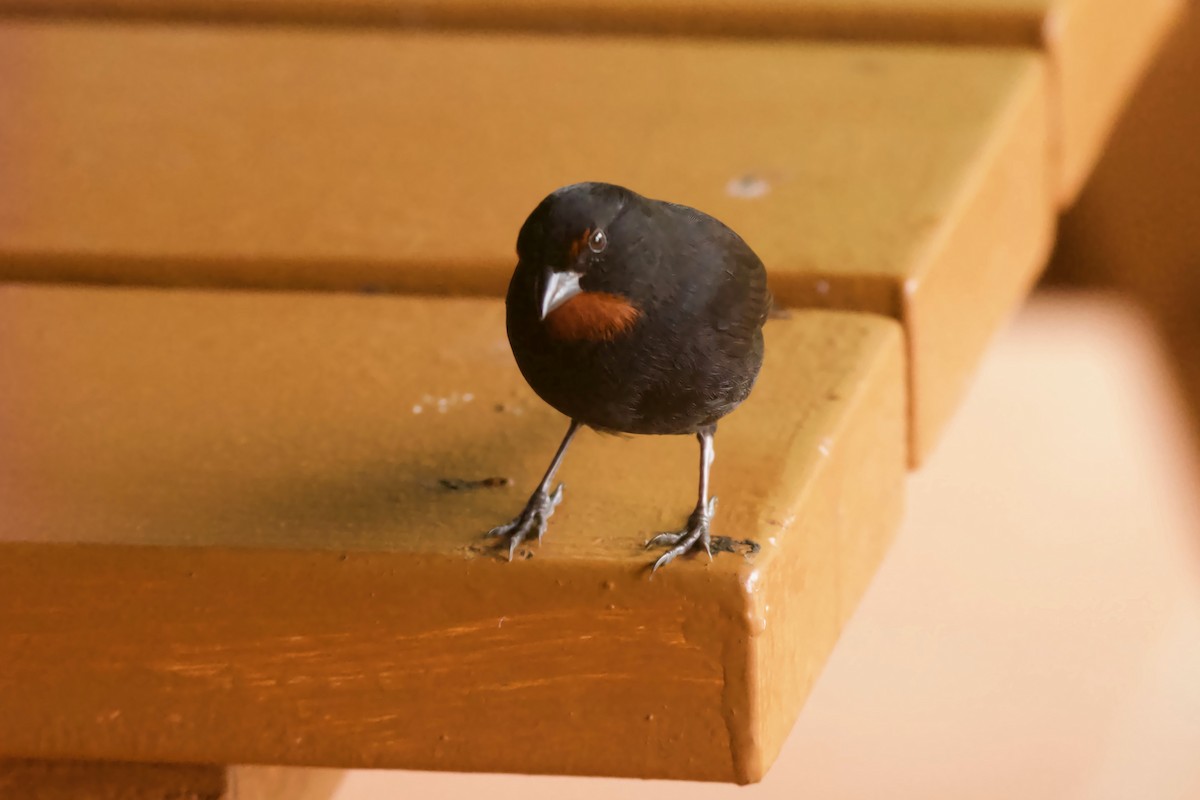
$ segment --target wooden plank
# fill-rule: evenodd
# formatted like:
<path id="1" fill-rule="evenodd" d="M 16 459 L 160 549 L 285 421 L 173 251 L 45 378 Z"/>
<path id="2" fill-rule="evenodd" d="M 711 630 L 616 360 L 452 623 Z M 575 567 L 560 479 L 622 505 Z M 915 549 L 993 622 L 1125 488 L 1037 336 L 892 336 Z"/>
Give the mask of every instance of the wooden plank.
<path id="1" fill-rule="evenodd" d="M 1032 54 L 958 49 L 539 38 L 196 27 L 8 24 L 0 27 L 0 47 L 18 78 L 0 87 L 0 113 L 21 123 L 0 127 L 0 145 L 11 189 L 0 207 L 0 276 L 12 279 L 500 294 L 508 283 L 516 230 L 536 201 L 557 185 L 596 177 L 705 209 L 732 224 L 763 256 L 782 304 L 879 312 L 903 320 L 913 343 L 914 457 L 927 453 L 989 336 L 1034 279 L 1050 241 L 1054 212 L 1050 196 L 1043 70 Z"/>
<path id="2" fill-rule="evenodd" d="M 7 286 L 0 293 L 0 640 L 0 756 L 378 767 L 616 775 L 747 782 L 768 769 L 837 636 L 879 561 L 900 515 L 904 472 L 903 338 L 895 322 L 869 315 L 809 310 L 768 324 L 766 364 L 753 397 L 723 424 L 716 443 L 717 532 L 756 542 L 758 552 L 681 561 L 647 580 L 647 535 L 678 525 L 694 503 L 696 444 L 686 437 L 604 437 L 584 432 L 561 472 L 567 496 L 544 543 L 508 564 L 485 545 L 480 533 L 517 512 L 557 444 L 566 422 L 535 399 L 518 374 L 505 342 L 502 304 L 493 300 Z M 441 480 L 511 477 L 512 485 L 452 492 Z"/>
<path id="3" fill-rule="evenodd" d="M 1072 294 L 1035 296 L 989 351 L 980 375 L 937 452 L 907 486 L 907 512 L 895 543 L 846 630 L 769 776 L 748 796 L 766 800 L 793 798 L 947 798 L 1047 800 L 1066 798 L 1200 798 L 1200 691 L 1200 563 L 1195 554 L 1200 525 L 1195 464 L 1153 327 L 1122 298 Z M 394 797 L 663 800 L 664 795 L 719 800 L 733 794 L 694 786 L 682 791 L 653 782 L 487 775 L 351 772 L 337 800 L 373 800 Z"/>
<path id="4" fill-rule="evenodd" d="M 0 797 L 38 800 L 168 800 L 186 798 L 197 800 L 232 800 L 227 793 L 226 771 L 224 767 L 213 765 L 178 765 L 81 762 L 9 761 L 0 760 Z"/>
<path id="5" fill-rule="evenodd" d="M 327 800 L 335 795 L 344 774 L 337 770 L 276 768 L 272 767 L 224 767 L 213 765 L 145 764 L 111 762 L 67 761 L 0 761 L 0 797 L 29 800 Z"/>
<path id="6" fill-rule="evenodd" d="M 1185 0 L 1149 0 L 1130 3 L 1125 0 L 1057 0 L 1051 7 L 1042 28 L 1046 46 L 1053 55 L 1055 92 L 1050 96 L 1056 107 L 1056 139 L 1060 201 L 1064 206 L 1074 202 L 1100 156 L 1112 130 L 1139 80 L 1147 69 L 1168 31 L 1186 6 Z"/>
<path id="7" fill-rule="evenodd" d="M 884 41 L 954 42 L 1026 46 L 1039 43 L 1046 16 L 1056 4 L 1055 0 L 830 0 L 653 0 L 512 0 L 503 4 L 481 0 L 0 0 L 0 11 L 13 16 L 99 19 L 188 20 L 392 26 L 493 31 L 522 30 L 555 33 L 626 33 L 753 37 L 822 37 Z"/>
<path id="8" fill-rule="evenodd" d="M 1063 206 L 1074 200 L 1091 170 L 1116 119 L 1167 30 L 1186 5 L 1185 0 L 803 0 L 717 0 L 636 2 L 632 0 L 519 0 L 502 4 L 476 0 L 69 0 L 0 0 L 0 13 L 42 16 L 115 17 L 184 20 L 323 23 L 496 31 L 535 31 L 558 33 L 817 38 L 844 40 L 1014 46 L 1036 48 L 1048 57 L 1053 88 L 1051 121 L 1055 138 L 1057 192 Z"/>
<path id="9" fill-rule="evenodd" d="M 345 777 L 345 771 L 334 769 L 292 768 L 263 766 L 243 766 L 227 768 L 227 781 L 231 800 L 324 800 L 337 799 L 338 793 Z"/>
<path id="10" fill-rule="evenodd" d="M 1200 79 L 1200 10 L 1194 5 L 1133 100 L 1093 178 L 1074 209 L 1063 218 L 1059 245 L 1054 262 L 1055 277 L 1114 288 L 1137 299 L 1153 317 L 1171 355 L 1177 379 L 1191 409 L 1196 444 L 1200 447 L 1200 316 L 1197 312 L 1200 284 L 1197 256 L 1200 251 L 1200 232 L 1194 222 L 1200 218 L 1200 159 L 1195 158 L 1195 143 L 1200 137 L 1200 105 L 1193 101 Z"/>

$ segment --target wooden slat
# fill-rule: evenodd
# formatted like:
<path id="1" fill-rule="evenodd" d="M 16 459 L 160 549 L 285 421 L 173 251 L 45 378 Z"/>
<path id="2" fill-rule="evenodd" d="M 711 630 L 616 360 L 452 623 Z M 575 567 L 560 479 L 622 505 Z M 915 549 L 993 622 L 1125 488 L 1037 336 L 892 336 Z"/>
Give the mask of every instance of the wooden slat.
<path id="1" fill-rule="evenodd" d="M 1054 265 L 1055 276 L 1116 289 L 1137 299 L 1154 319 L 1174 363 L 1176 375 L 1192 413 L 1196 445 L 1200 446 L 1200 260 L 1200 192 L 1200 160 L 1196 156 L 1196 142 L 1200 140 L 1200 104 L 1194 101 L 1200 80 L 1200 6 L 1195 4 L 1135 96 L 1091 182 L 1072 212 L 1064 217 Z"/>
<path id="2" fill-rule="evenodd" d="M 518 771 L 751 781 L 765 773 L 898 522 L 904 475 L 903 367 L 900 326 L 872 315 L 809 310 L 768 324 L 766 365 L 752 399 L 721 425 L 713 482 L 721 501 L 715 531 L 757 543 L 758 552 L 681 561 L 648 580 L 642 540 L 681 523 L 694 502 L 697 447 L 689 437 L 579 437 L 563 468 L 566 498 L 544 543 L 511 564 L 497 558 L 480 534 L 520 510 L 566 424 L 532 395 L 510 359 L 498 300 L 8 286 L 0 295 L 0 653 L 0 756 Z M 453 492 L 442 479 L 512 478 L 511 486 Z"/>
<path id="3" fill-rule="evenodd" d="M 1043 71 L 1032 54 L 927 48 L 675 42 L 626 39 L 537 38 L 200 27 L 11 24 L 0 27 L 0 46 L 16 79 L 0 85 L 0 113 L 16 123 L 0 127 L 0 149 L 10 190 L 0 200 L 0 276 L 12 279 L 502 293 L 512 269 L 515 234 L 525 215 L 548 190 L 580 179 L 605 179 L 708 210 L 732 224 L 763 255 L 780 302 L 878 312 L 903 320 L 913 343 L 914 455 L 927 453 L 992 331 L 1022 296 L 1043 261 L 1052 225 Z"/>
<path id="4" fill-rule="evenodd" d="M 315 769 L 260 766 L 238 766 L 227 768 L 227 783 L 230 793 L 230 800 L 331 800 L 339 800 L 338 791 L 345 777 L 344 771 L 335 769 Z"/>
<path id="5" fill-rule="evenodd" d="M 525 30 L 546 32 L 678 34 L 753 37 L 831 37 L 891 41 L 962 42 L 1028 46 L 1041 41 L 1045 17 L 1061 0 L 905 0 L 642 0 L 511 0 L 502 4 L 485 0 L 0 0 L 0 11 L 12 15 L 36 17 L 111 18 L 181 21 L 191 20 L 366 25 L 485 30 Z M 1095 0 L 1074 0 L 1082 5 Z"/>
<path id="6" fill-rule="evenodd" d="M 1187 4 L 1184 0 L 1148 0 L 1130 3 L 1125 0 L 1054 0 L 1043 22 L 1042 33 L 1052 58 L 1055 91 L 1050 98 L 1055 105 L 1056 139 L 1060 201 L 1066 206 L 1075 200 L 1091 173 L 1131 93 L 1146 70 L 1166 34 Z"/>
<path id="7" fill-rule="evenodd" d="M 0 797 L 42 800 L 168 800 L 172 798 L 192 798 L 196 800 L 235 800 L 227 794 L 226 768 L 214 765 L 174 765 L 79 762 L 0 761 Z"/>
<path id="8" fill-rule="evenodd" d="M 1120 111 L 1169 26 L 1185 6 L 1185 0 L 845 0 L 652 0 L 518 0 L 501 4 L 478 0 L 127 0 L 0 0 L 0 14 L 140 18 L 179 20 L 272 21 L 472 29 L 488 31 L 515 30 L 587 34 L 622 33 L 736 37 L 800 37 L 893 42 L 920 42 L 1033 47 L 1047 54 L 1053 86 L 1051 119 L 1057 155 L 1055 167 L 1059 199 L 1064 205 L 1074 200 L 1091 170 Z"/>
<path id="9" fill-rule="evenodd" d="M 0 761 L 0 797 L 24 800 L 330 800 L 344 776 L 339 770 L 295 769 L 268 767 L 224 767 L 213 765 L 185 765 L 71 761 Z"/>
<path id="10" fill-rule="evenodd" d="M 907 486 L 907 512 L 895 544 L 847 628 L 769 776 L 745 796 L 756 800 L 845 799 L 927 800 L 931 798 L 1058 800 L 1065 798 L 1200 798 L 1200 561 L 1197 557 L 1200 515 L 1186 431 L 1152 326 L 1123 298 L 1036 295 L 990 350 L 979 378 L 937 452 Z M 425 797 L 542 800 L 661 800 L 678 797 L 724 800 L 742 795 L 707 787 L 670 787 L 655 782 L 382 772 L 350 774 L 337 800 Z"/>

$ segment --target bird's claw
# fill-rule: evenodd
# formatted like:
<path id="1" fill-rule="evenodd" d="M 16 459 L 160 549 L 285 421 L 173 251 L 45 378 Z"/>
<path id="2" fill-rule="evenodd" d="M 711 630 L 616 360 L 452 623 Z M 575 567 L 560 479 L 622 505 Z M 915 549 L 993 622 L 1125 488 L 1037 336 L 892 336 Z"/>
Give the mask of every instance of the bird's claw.
<path id="1" fill-rule="evenodd" d="M 536 535 L 537 541 L 540 545 L 548 526 L 548 521 L 562 500 L 564 487 L 560 483 L 553 493 L 547 494 L 543 489 L 535 492 L 520 515 L 510 522 L 491 529 L 485 537 L 508 538 L 508 560 L 513 561 L 517 547 L 530 538 L 531 534 Z"/>
<path id="2" fill-rule="evenodd" d="M 717 498 L 711 497 L 706 507 L 698 508 L 692 513 L 685 528 L 678 531 L 660 533 L 645 543 L 646 548 L 667 546 L 671 548 L 656 560 L 651 569 L 651 574 L 680 556 L 701 546 L 712 561 L 712 539 L 710 529 L 710 522 L 715 513 Z"/>

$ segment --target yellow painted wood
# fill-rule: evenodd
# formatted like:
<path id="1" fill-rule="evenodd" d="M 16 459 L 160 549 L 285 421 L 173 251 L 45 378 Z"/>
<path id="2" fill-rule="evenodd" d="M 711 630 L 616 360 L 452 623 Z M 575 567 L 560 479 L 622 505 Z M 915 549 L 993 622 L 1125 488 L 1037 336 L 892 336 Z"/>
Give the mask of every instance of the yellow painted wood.
<path id="1" fill-rule="evenodd" d="M 511 29 L 590 33 L 633 32 L 752 36 L 837 36 L 891 40 L 956 41 L 1027 45 L 1038 42 L 1044 17 L 1059 0 L 651 0 L 510 0 L 501 4 L 490 0 L 0 0 L 0 9 L 14 15 L 98 18 L 203 19 L 209 20 L 323 22 L 498 30 Z"/>
<path id="2" fill-rule="evenodd" d="M 108 763 L 74 761 L 54 762 L 28 760 L 0 761 L 0 797 L 43 800 L 178 800 L 183 797 L 198 800 L 234 800 L 228 793 L 226 768 L 214 765 L 183 765 Z"/>
<path id="3" fill-rule="evenodd" d="M 976 798 L 1200 798 L 1200 697 L 1193 691 L 1200 668 L 1200 566 L 1195 549 L 1200 523 L 1188 436 L 1154 327 L 1126 298 L 1037 293 L 990 349 L 978 380 L 934 457 L 907 485 L 905 522 L 764 784 L 746 793 L 640 782 L 378 772 L 349 774 L 338 800 L 501 797 L 528 800 L 661 800 L 672 798 L 782 800 Z"/>
<path id="4" fill-rule="evenodd" d="M 229 800 L 332 800 L 338 800 L 338 791 L 345 776 L 344 771 L 335 769 L 290 768 L 265 766 L 236 766 L 227 769 L 227 783 L 230 794 Z"/>
<path id="5" fill-rule="evenodd" d="M 0 276 L 16 279 L 501 294 L 511 273 L 516 230 L 539 199 L 558 185 L 591 178 L 623 183 L 645 194 L 695 205 L 727 221 L 761 253 L 781 304 L 872 311 L 902 319 L 913 342 L 914 457 L 927 453 L 991 332 L 1016 303 L 1043 262 L 1053 226 L 1043 72 L 1038 58 L 1018 51 L 832 45 L 513 37 L 250 28 L 8 24 L 0 27 L 0 46 L 16 79 L 0 86 L 0 112 L 15 123 L 0 127 L 9 188 L 0 203 Z"/>
<path id="6" fill-rule="evenodd" d="M 758 552 L 681 560 L 648 580 L 645 538 L 682 522 L 693 505 L 699 448 L 691 438 L 579 436 L 560 473 L 567 492 L 545 541 L 507 564 L 480 536 L 517 512 L 544 469 L 567 422 L 534 398 L 511 361 L 499 300 L 7 286 L 0 293 L 0 653 L 0 756 L 508 771 L 755 781 L 766 771 L 899 521 L 905 468 L 902 336 L 898 324 L 872 315 L 808 310 L 767 324 L 767 359 L 753 397 L 724 422 L 717 436 L 713 487 L 720 500 L 714 532 L 757 543 Z M 452 491 L 442 482 L 493 478 L 492 487 Z"/>
<path id="7" fill-rule="evenodd" d="M 1029 47 L 1041 50 L 1050 62 L 1053 91 L 1051 122 L 1055 136 L 1057 192 L 1064 206 L 1078 195 L 1132 89 L 1159 46 L 1163 35 L 1185 6 L 1185 0 L 657 0 L 519 0 L 501 3 L 484 0 L 139 0 L 0 0 L 0 13 L 46 16 L 141 17 L 175 20 L 277 21 L 474 29 L 485 31 L 524 30 L 554 33 L 673 35 L 776 38 L 797 37 L 894 42 L 918 42 Z"/>
<path id="8" fill-rule="evenodd" d="M 330 800 L 344 776 L 338 770 L 294 769 L 267 767 L 224 767 L 213 765 L 142 764 L 116 762 L 0 760 L 0 797 L 24 800 Z"/>
<path id="9" fill-rule="evenodd" d="M 1056 104 L 1056 141 L 1061 203 L 1066 206 L 1075 200 L 1101 155 L 1110 134 L 1130 96 L 1168 32 L 1188 3 L 1182 0 L 1054 0 L 1041 29 L 1052 58 L 1055 90 L 1050 99 Z"/>
<path id="10" fill-rule="evenodd" d="M 1193 101 L 1200 81 L 1200 6 L 1193 5 L 1131 104 L 1093 178 L 1074 210 L 1064 217 L 1054 265 L 1055 276 L 1078 283 L 1104 286 L 1135 298 L 1153 318 L 1172 361 L 1176 378 L 1194 419 L 1193 430 L 1200 435 L 1200 275 L 1196 256 L 1200 253 L 1200 230 L 1195 223 L 1200 217 L 1200 160 L 1195 157 L 1195 144 L 1200 138 L 1200 105 Z"/>

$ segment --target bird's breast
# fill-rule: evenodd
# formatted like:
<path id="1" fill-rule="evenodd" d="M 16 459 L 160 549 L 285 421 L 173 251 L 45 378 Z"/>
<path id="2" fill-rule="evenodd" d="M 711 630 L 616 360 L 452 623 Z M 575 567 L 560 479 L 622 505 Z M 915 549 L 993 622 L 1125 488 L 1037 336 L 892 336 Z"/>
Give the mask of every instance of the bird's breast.
<path id="1" fill-rule="evenodd" d="M 619 295 L 601 292 L 590 292 L 584 291 L 572 298 L 547 315 L 545 323 L 548 334 L 556 340 L 567 342 L 578 341 L 589 341 L 594 342 L 611 341 L 630 330 L 641 315 L 641 311 L 628 299 Z"/>

